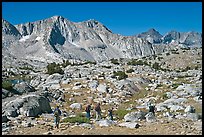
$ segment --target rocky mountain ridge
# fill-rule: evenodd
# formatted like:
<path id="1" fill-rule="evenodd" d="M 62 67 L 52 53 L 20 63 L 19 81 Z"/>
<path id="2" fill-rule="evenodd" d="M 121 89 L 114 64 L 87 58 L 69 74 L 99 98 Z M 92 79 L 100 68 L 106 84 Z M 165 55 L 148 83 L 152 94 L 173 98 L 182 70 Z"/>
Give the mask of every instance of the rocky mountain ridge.
<path id="1" fill-rule="evenodd" d="M 75 23 L 68 20 L 61 16 L 53 16 L 53 17 L 46 19 L 33 22 L 29 22 L 24 24 L 19 24 L 14 26 L 8 22 L 2 19 L 3 49 L 3 53 L 7 52 L 13 55 L 17 58 L 32 60 L 36 60 L 46 62 L 58 62 L 64 59 L 88 60 L 91 61 L 102 61 L 109 60 L 112 58 L 140 58 L 146 56 L 157 54 L 167 51 L 171 48 L 167 43 L 171 40 L 175 39 L 179 39 L 181 37 L 172 37 L 175 36 L 171 33 L 163 37 L 157 33 L 159 37 L 159 42 L 161 42 L 163 38 L 165 42 L 161 43 L 157 45 L 148 41 L 148 38 L 141 36 L 121 36 L 121 35 L 112 33 L 109 29 L 99 22 L 95 20 L 90 20 L 82 22 Z M 199 44 L 196 46 L 200 46 L 200 38 L 193 43 Z M 155 30 L 152 28 L 152 37 L 154 34 Z M 187 40 L 190 41 L 195 34 L 190 35 L 192 38 Z M 175 44 L 171 42 L 169 44 L 178 45 L 178 43 Z"/>

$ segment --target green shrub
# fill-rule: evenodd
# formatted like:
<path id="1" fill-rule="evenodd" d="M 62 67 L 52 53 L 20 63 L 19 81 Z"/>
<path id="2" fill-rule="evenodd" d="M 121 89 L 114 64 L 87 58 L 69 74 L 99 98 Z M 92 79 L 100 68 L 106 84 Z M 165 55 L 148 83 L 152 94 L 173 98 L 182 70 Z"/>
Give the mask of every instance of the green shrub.
<path id="1" fill-rule="evenodd" d="M 111 59 L 111 61 L 110 59 L 111 63 L 116 64 L 114 65 L 119 65 L 118 59 Z"/>
<path id="2" fill-rule="evenodd" d="M 149 64 L 145 61 L 133 59 L 126 64 L 128 65 L 134 65 L 132 66 L 141 65 L 147 65 Z"/>
<path id="3" fill-rule="evenodd" d="M 101 66 L 104 68 L 110 69 L 112 67 L 110 66 Z"/>
<path id="4" fill-rule="evenodd" d="M 152 65 L 152 69 L 153 68 L 157 70 L 161 69 L 160 68 L 159 63 L 156 62 Z"/>
<path id="5" fill-rule="evenodd" d="M 72 65 L 71 64 L 68 60 L 65 61 L 64 59 L 62 64 L 61 64 L 64 68 L 68 66 L 68 65 Z"/>
<path id="6" fill-rule="evenodd" d="M 188 47 L 184 47 L 180 49 L 184 50 L 190 50 L 190 48 Z"/>
<path id="7" fill-rule="evenodd" d="M 88 61 L 87 61 L 83 64 L 92 64 L 96 65 L 96 62 Z"/>
<path id="8" fill-rule="evenodd" d="M 179 54 L 179 52 L 173 51 L 170 53 L 175 54 Z"/>
<path id="9" fill-rule="evenodd" d="M 134 72 L 134 70 L 132 69 L 130 69 L 125 72 L 130 73 Z"/>
<path id="10" fill-rule="evenodd" d="M 162 96 L 163 99 L 168 99 L 167 94 L 165 92 Z"/>
<path id="11" fill-rule="evenodd" d="M 84 123 L 90 123 L 90 120 L 87 118 L 83 116 L 79 115 L 75 116 L 77 117 L 68 117 L 64 119 L 63 118 L 63 122 L 64 122 L 68 123 L 66 122 L 73 123 L 81 123 L 79 124 Z"/>
<path id="12" fill-rule="evenodd" d="M 169 51 L 167 54 L 166 52 L 166 56 L 169 56 L 170 55 Z"/>
<path id="13" fill-rule="evenodd" d="M 51 75 L 55 73 L 64 74 L 64 72 L 61 68 L 59 64 L 57 64 L 54 62 L 55 63 L 48 64 L 47 67 L 47 72 L 50 76 Z"/>
<path id="14" fill-rule="evenodd" d="M 33 68 L 26 66 L 22 66 L 24 67 L 19 67 L 19 69 L 28 70 L 32 70 L 33 72 Z"/>
<path id="15" fill-rule="evenodd" d="M 13 90 L 12 84 L 11 81 L 2 81 L 2 88 L 3 88 L 10 91 Z"/>
<path id="16" fill-rule="evenodd" d="M 174 83 L 176 84 L 172 84 L 173 89 L 175 89 L 180 85 L 182 84 L 178 83 Z"/>
<path id="17" fill-rule="evenodd" d="M 113 113 L 115 114 L 118 119 L 119 117 L 119 120 L 122 120 L 126 114 L 130 112 L 130 110 L 120 109 L 117 110 Z"/>
<path id="18" fill-rule="evenodd" d="M 113 72 L 114 76 L 118 76 L 118 78 L 119 80 L 124 79 L 128 77 L 129 76 L 125 74 L 127 73 L 121 71 L 115 72 L 116 71 Z"/>

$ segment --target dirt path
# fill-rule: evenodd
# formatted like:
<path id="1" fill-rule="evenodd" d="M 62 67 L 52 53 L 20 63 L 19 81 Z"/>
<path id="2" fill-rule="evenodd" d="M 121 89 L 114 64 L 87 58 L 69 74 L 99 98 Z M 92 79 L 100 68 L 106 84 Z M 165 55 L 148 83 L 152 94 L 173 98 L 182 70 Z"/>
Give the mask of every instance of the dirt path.
<path id="1" fill-rule="evenodd" d="M 198 135 L 202 135 L 202 130 L 200 130 L 194 127 L 195 123 L 196 122 L 190 121 L 186 121 L 175 119 L 171 122 L 166 121 L 162 123 L 158 121 L 154 123 L 148 123 L 144 121 L 137 122 L 141 125 L 141 127 L 133 129 L 122 127 L 116 126 L 118 125 L 107 127 L 101 127 L 93 123 L 94 127 L 95 128 L 88 128 L 80 127 L 74 124 L 61 123 L 60 128 L 58 129 L 53 128 L 51 123 L 43 125 L 37 125 L 33 127 L 21 128 L 20 127 L 14 130 L 12 130 L 7 134 L 14 135 L 40 135 L 44 134 L 65 135 L 175 135 L 179 135 L 183 134 L 184 135 L 189 134 Z M 202 128 L 202 122 L 200 122 L 201 126 Z"/>

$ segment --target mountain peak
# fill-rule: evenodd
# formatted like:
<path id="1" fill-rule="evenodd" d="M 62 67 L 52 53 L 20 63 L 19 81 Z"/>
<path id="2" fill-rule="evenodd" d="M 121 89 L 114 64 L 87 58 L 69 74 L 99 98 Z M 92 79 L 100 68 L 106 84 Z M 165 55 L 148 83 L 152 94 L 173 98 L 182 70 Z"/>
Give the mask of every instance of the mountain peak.
<path id="1" fill-rule="evenodd" d="M 154 28 L 151 28 L 147 31 L 150 32 L 157 32 Z"/>
<path id="2" fill-rule="evenodd" d="M 100 22 L 94 19 L 90 19 L 84 22 L 90 23 L 93 24 L 97 25 L 95 24 L 100 24 Z"/>
<path id="3" fill-rule="evenodd" d="M 63 19 L 65 18 L 59 15 L 55 15 L 50 18 L 55 19 L 63 18 Z"/>
<path id="4" fill-rule="evenodd" d="M 53 16 L 49 19 L 52 19 L 54 21 L 60 20 L 64 20 L 65 18 L 62 16 L 56 15 L 54 16 Z"/>
<path id="5" fill-rule="evenodd" d="M 20 37 L 21 35 L 18 30 L 17 30 L 15 26 L 14 26 L 9 22 L 6 20 L 2 18 L 2 33 L 9 35 L 14 35 L 12 36 Z"/>

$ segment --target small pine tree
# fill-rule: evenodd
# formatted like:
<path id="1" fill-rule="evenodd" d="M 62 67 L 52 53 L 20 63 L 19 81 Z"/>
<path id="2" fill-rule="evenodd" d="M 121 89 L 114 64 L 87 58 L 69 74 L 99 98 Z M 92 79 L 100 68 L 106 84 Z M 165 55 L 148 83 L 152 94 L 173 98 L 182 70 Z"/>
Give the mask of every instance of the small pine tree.
<path id="1" fill-rule="evenodd" d="M 57 64 L 54 62 L 47 65 L 47 72 L 50 76 L 51 75 L 55 73 L 64 74 L 64 71 L 61 69 L 60 64 Z"/>

